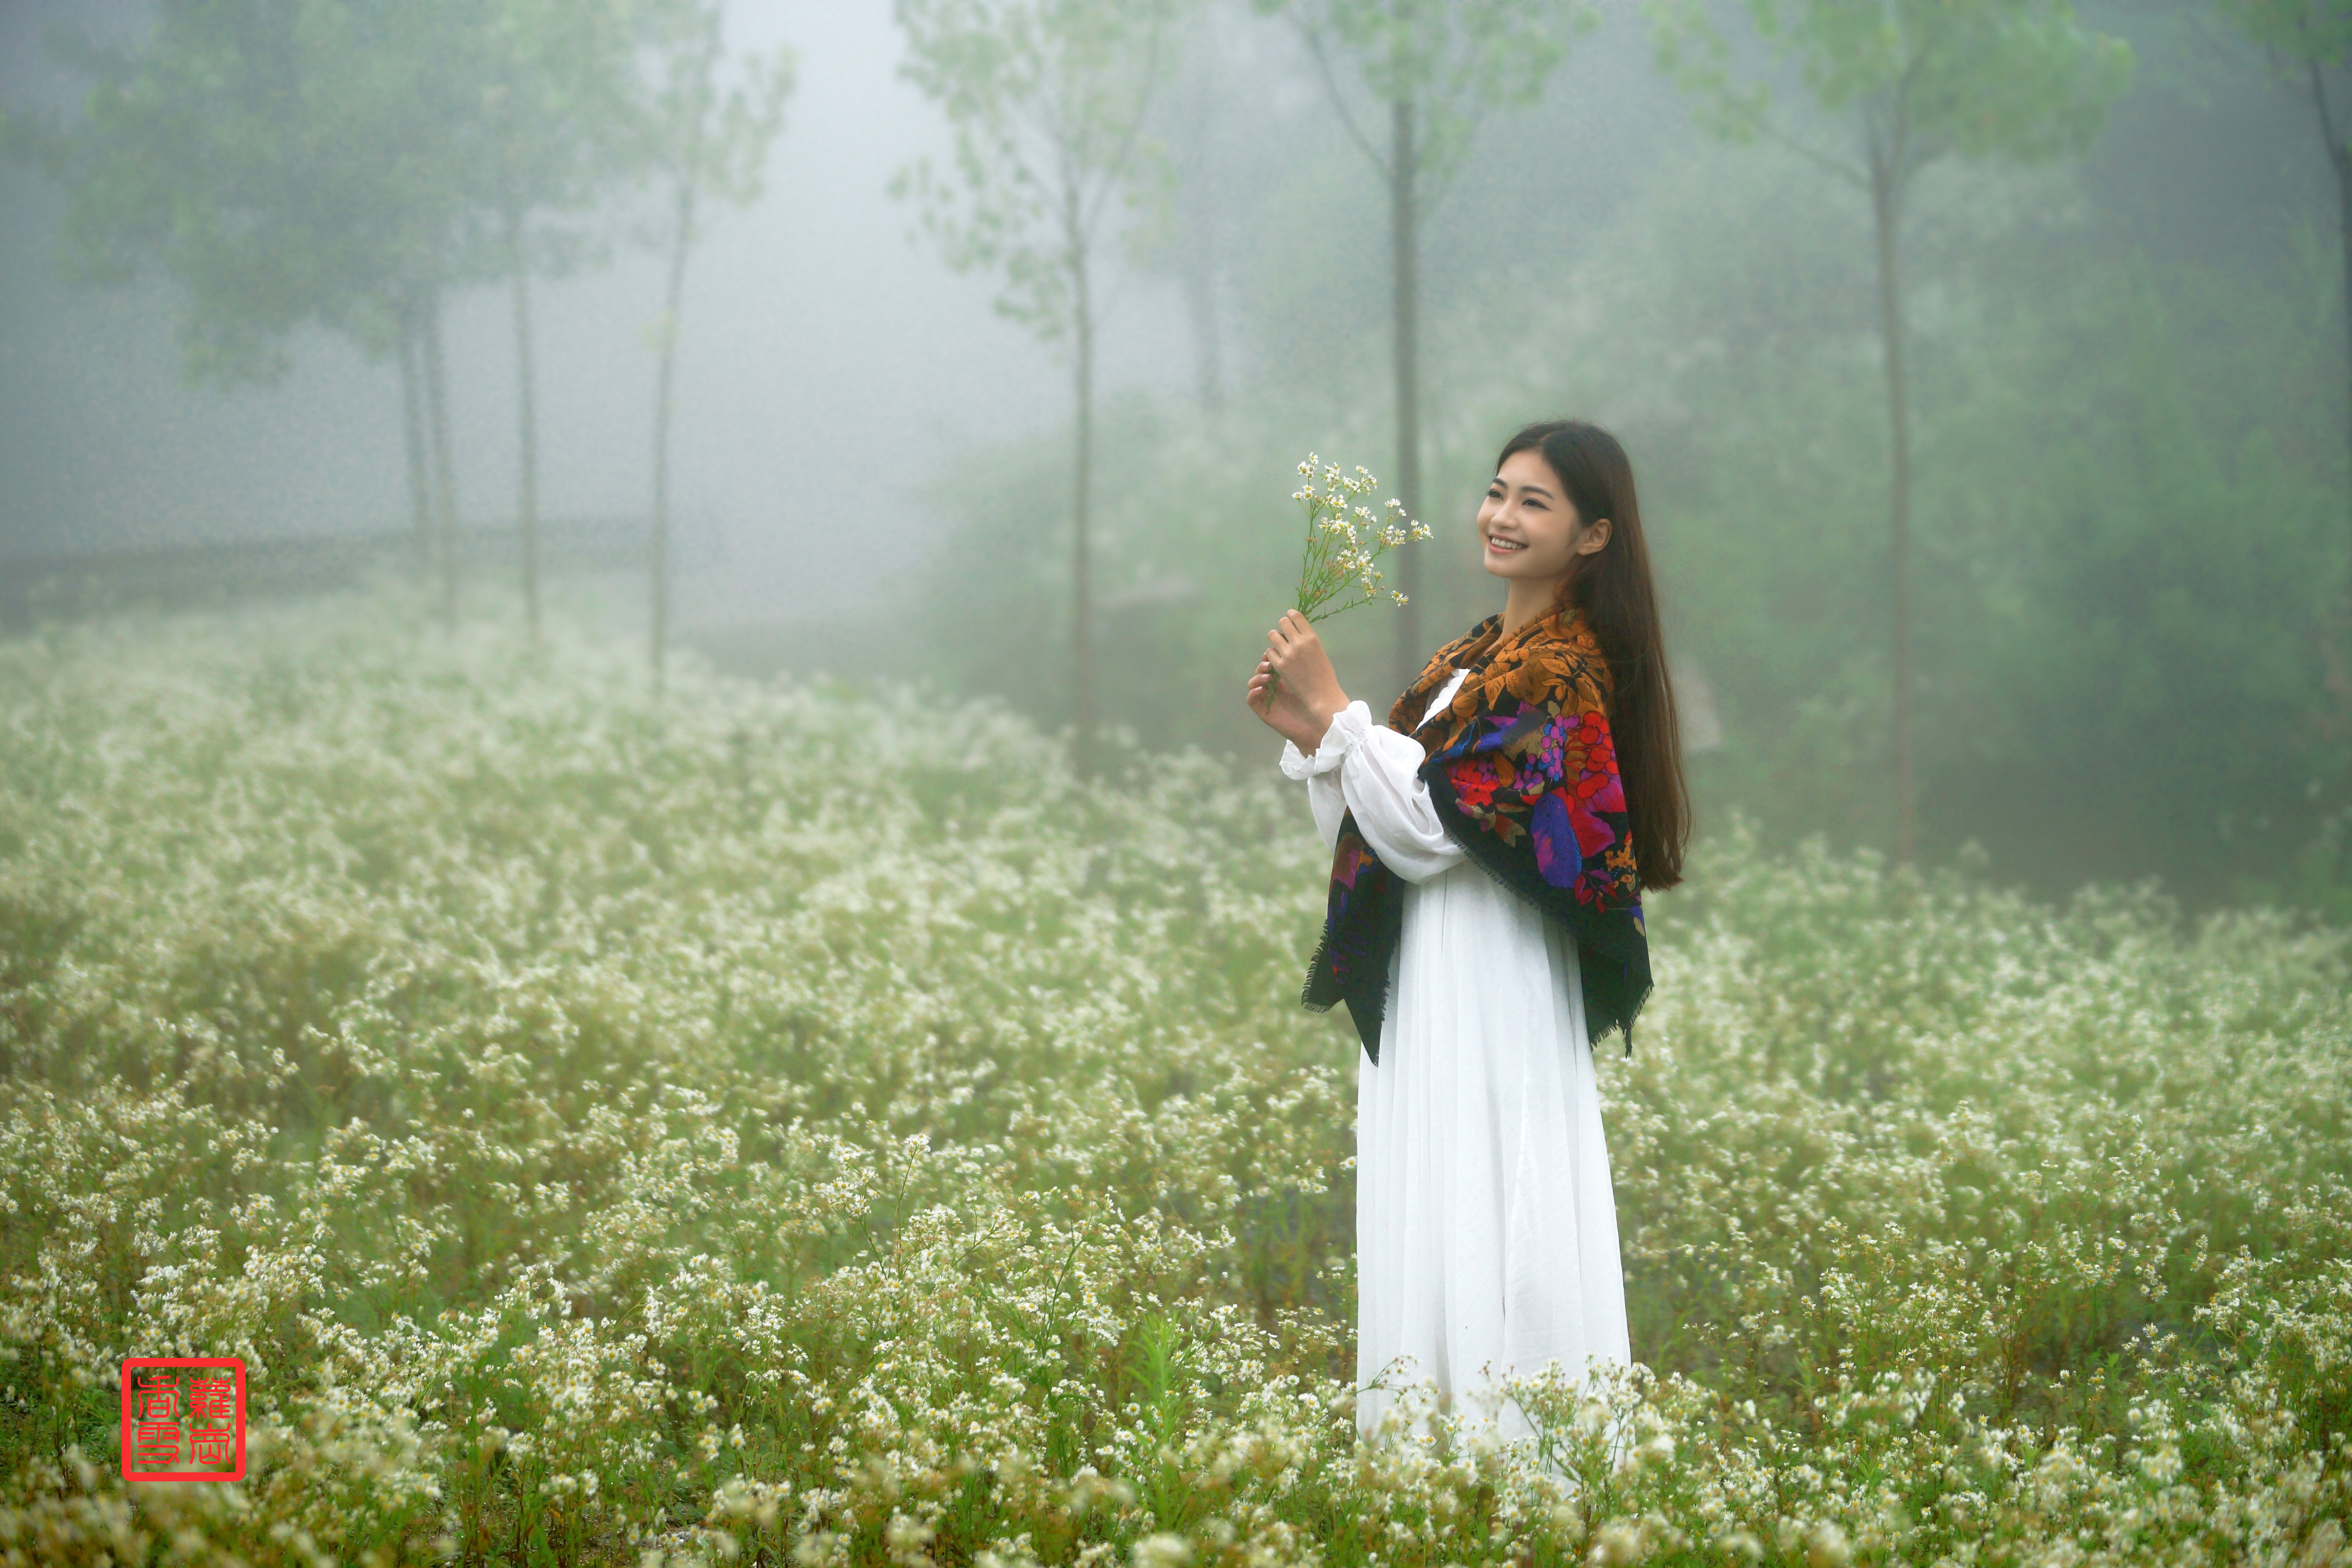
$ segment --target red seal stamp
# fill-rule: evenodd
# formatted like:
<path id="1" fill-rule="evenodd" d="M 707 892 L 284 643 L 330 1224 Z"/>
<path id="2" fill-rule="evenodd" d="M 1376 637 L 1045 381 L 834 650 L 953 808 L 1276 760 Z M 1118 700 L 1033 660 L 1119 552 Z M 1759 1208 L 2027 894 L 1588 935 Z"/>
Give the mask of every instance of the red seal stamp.
<path id="1" fill-rule="evenodd" d="M 243 1479 L 246 1467 L 247 1378 L 245 1363 L 240 1358 L 132 1358 L 121 1363 L 121 1472 L 127 1480 L 233 1481 Z"/>

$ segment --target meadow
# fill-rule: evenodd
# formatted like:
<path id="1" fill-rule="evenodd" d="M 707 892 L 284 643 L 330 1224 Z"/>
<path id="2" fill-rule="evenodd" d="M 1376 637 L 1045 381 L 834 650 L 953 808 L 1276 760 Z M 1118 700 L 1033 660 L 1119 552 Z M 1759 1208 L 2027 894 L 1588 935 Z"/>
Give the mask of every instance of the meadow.
<path id="1" fill-rule="evenodd" d="M 894 1568 L 1444 1568 L 1575 1563 L 2352 1563 L 2352 935 L 2304 916 L 2244 908 L 2189 918 L 2153 884 L 2035 902 L 1963 864 L 1914 872 L 1711 821 L 1689 887 L 1654 901 L 1659 986 L 1630 1054 L 1601 1057 L 1637 1367 L 1596 1395 L 1553 1377 L 1521 1390 L 1538 1443 L 1503 1448 L 1434 1412 L 1429 1436 L 1359 1443 L 1352 1416 L 1351 1031 L 1297 1005 L 1326 871 L 1304 800 L 1274 771 L 1110 742 L 1101 779 L 1075 779 L 1058 742 L 1004 708 L 906 688 L 737 681 L 686 658 L 654 700 L 637 652 L 564 619 L 539 644 L 487 613 L 444 626 L 395 590 L 261 615 L 116 618 L 0 644 L 0 1552 L 10 1563 L 761 1563 Z M 118 1365 L 131 1354 L 239 1354 L 252 1368 L 250 1472 L 242 1483 L 124 1483 L 117 1439 Z"/>

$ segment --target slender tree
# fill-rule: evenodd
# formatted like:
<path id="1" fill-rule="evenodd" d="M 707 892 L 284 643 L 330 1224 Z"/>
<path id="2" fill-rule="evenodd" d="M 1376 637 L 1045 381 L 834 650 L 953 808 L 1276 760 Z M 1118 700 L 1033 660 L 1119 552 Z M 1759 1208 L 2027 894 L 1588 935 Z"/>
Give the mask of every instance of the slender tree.
<path id="1" fill-rule="evenodd" d="M 2347 358 L 2346 424 L 2347 523 L 2352 523 L 2352 95 L 2329 80 L 2352 64 L 2352 0 L 2221 0 L 2221 9 L 2268 51 L 2288 82 L 2308 95 L 2316 131 L 2336 177 Z M 2332 678 L 2339 684 L 2340 721 L 2352 715 L 2352 684 L 2344 683 L 2344 667 L 2352 640 L 2352 527 L 2347 527 L 2346 577 L 2338 585 L 2334 625 L 2326 632 Z"/>
<path id="2" fill-rule="evenodd" d="M 396 333 L 394 349 L 402 392 L 404 458 L 416 547 L 416 569 L 419 582 L 426 580 L 432 570 L 435 549 L 432 506 L 426 476 L 425 438 L 418 362 L 419 348 L 414 332 L 402 329 Z"/>
<path id="3" fill-rule="evenodd" d="M 483 174 L 495 143 L 485 112 L 488 54 L 479 10 L 450 0 L 385 10 L 336 0 L 296 0 L 273 11 L 292 20 L 310 110 L 320 123 L 289 151 L 299 160 L 288 188 L 326 198 L 309 217 L 313 255 L 320 260 L 312 303 L 320 322 L 349 337 L 373 359 L 393 352 L 404 375 L 404 429 L 422 437 L 409 450 L 413 503 L 422 479 L 433 531 L 427 554 L 436 567 L 443 617 L 455 620 L 459 577 L 457 510 L 449 379 L 442 335 L 443 310 L 450 295 L 499 275 L 482 237 Z M 236 0 L 257 15 L 272 8 Z M 413 399 L 421 418 L 406 416 Z"/>
<path id="4" fill-rule="evenodd" d="M 1419 358 L 1419 236 L 1429 216 L 1461 166 L 1478 124 L 1494 108 L 1534 100 L 1563 58 L 1571 37 L 1595 24 L 1591 0 L 1253 0 L 1262 14 L 1287 16 L 1299 29 L 1346 133 L 1381 177 L 1388 195 L 1391 267 L 1391 342 L 1398 498 L 1414 518 L 1422 515 Z M 1398 685 L 1410 683 L 1424 653 L 1420 627 L 1421 565 L 1419 552 L 1408 552 L 1399 576 L 1407 602 L 1395 620 Z M 1385 128 L 1370 128 L 1359 119 L 1346 76 L 1352 75 L 1385 115 Z"/>
<path id="5" fill-rule="evenodd" d="M 635 16 L 629 0 L 494 0 L 484 19 L 485 109 L 493 156 L 488 195 L 496 210 L 495 266 L 505 273 L 511 299 L 517 366 L 518 510 L 522 584 L 530 630 L 538 635 L 541 618 L 536 374 L 530 286 L 533 276 L 562 276 L 601 249 L 583 222 L 607 189 L 633 170 L 629 109 L 635 79 Z"/>
<path id="6" fill-rule="evenodd" d="M 333 194 L 315 218 L 318 253 L 333 260 L 319 273 L 318 319 L 376 358 L 392 353 L 401 372 L 412 502 L 420 527 L 420 554 L 436 569 L 444 618 L 455 618 L 458 582 L 457 508 L 449 384 L 441 319 L 448 297 L 499 274 L 482 241 L 483 174 L 493 144 L 484 113 L 487 54 L 478 9 L 453 0 L 381 9 L 337 0 L 297 0 L 277 11 L 293 17 L 309 81 L 305 95 L 322 125 L 298 151 L 305 162 L 289 190 Z"/>
<path id="7" fill-rule="evenodd" d="M 420 309 L 421 353 L 425 369 L 425 389 L 439 533 L 438 540 L 444 618 L 455 621 L 458 584 L 457 509 L 446 357 L 443 347 L 441 302 L 436 289 Z"/>
<path id="8" fill-rule="evenodd" d="M 1076 407 L 1071 547 L 1071 699 L 1074 764 L 1082 774 L 1091 770 L 1094 721 L 1090 557 L 1095 360 L 1103 251 L 1120 209 L 1165 199 L 1165 154 L 1143 136 L 1144 121 L 1162 71 L 1176 0 L 894 0 L 909 47 L 903 72 L 945 111 L 956 138 L 953 173 L 942 175 L 925 162 L 900 172 L 893 192 L 919 203 L 923 224 L 956 271 L 987 268 L 1001 276 L 996 310 L 1070 351 Z"/>
<path id="9" fill-rule="evenodd" d="M 758 198 L 768 153 L 782 126 L 784 103 L 794 83 L 795 59 L 789 48 L 740 58 L 735 82 L 721 80 L 726 58 L 721 6 L 695 0 L 656 0 L 649 11 L 658 81 L 642 121 L 641 156 L 666 186 L 669 220 L 658 236 L 667 258 L 663 308 L 654 332 L 658 362 L 654 426 L 654 478 L 650 552 L 653 686 L 657 695 L 664 686 L 669 609 L 668 541 L 669 447 L 677 341 L 688 256 L 700 232 L 700 211 L 713 199 L 742 207 Z"/>
<path id="10" fill-rule="evenodd" d="M 1173 204 L 1168 215 L 1173 231 L 1165 250 L 1172 261 L 1193 340 L 1195 397 L 1202 410 L 1213 413 L 1223 407 L 1225 386 L 1222 211 L 1226 198 L 1227 158 L 1224 154 L 1234 107 L 1227 39 L 1223 36 L 1228 14 L 1219 5 L 1202 5 L 1193 11 L 1181 46 L 1182 60 L 1169 101 Z"/>
<path id="11" fill-rule="evenodd" d="M 1914 660 L 1910 571 L 1912 457 L 1900 234 L 1906 205 L 1920 171 L 1945 157 L 2037 162 L 2080 151 L 2095 135 L 2129 79 L 2128 45 L 2082 26 L 2064 0 L 1740 0 L 1768 56 L 1795 71 L 1812 104 L 1846 128 L 1844 147 L 1820 147 L 1780 123 L 1769 80 L 1736 80 L 1730 42 L 1711 22 L 1705 0 L 1649 0 L 1662 65 L 1699 96 L 1702 123 L 1734 141 L 1766 135 L 1861 192 L 1871 209 L 1890 443 L 1889 607 L 1892 652 L 1891 724 L 1895 858 L 1907 863 L 1916 853 L 1916 792 L 1913 734 Z"/>

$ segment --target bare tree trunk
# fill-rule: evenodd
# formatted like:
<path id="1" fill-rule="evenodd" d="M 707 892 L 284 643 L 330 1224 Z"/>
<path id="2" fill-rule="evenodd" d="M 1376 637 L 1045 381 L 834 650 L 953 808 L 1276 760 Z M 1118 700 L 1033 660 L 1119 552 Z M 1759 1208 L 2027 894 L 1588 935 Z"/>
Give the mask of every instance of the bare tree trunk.
<path id="1" fill-rule="evenodd" d="M 669 564 L 667 492 L 668 474 L 668 437 L 671 416 L 675 350 L 686 266 L 692 235 L 695 187 L 691 178 L 680 178 L 677 196 L 676 231 L 663 317 L 655 429 L 653 516 L 651 525 L 652 667 L 654 691 L 659 696 L 664 687 L 666 645 L 668 628 Z"/>
<path id="2" fill-rule="evenodd" d="M 1075 371 L 1076 411 L 1073 505 L 1072 580 L 1073 766 L 1081 778 L 1090 776 L 1093 766 L 1093 667 L 1090 656 L 1090 570 L 1089 549 L 1093 422 L 1094 329 L 1087 257 L 1083 244 L 1074 247 L 1074 313 L 1076 331 Z"/>
<path id="3" fill-rule="evenodd" d="M 1219 289 L 1215 132 L 1222 70 L 1217 49 L 1217 29 L 1213 16 L 1201 30 L 1202 54 L 1190 94 L 1185 164 L 1181 177 L 1185 198 L 1184 242 L 1181 256 L 1181 282 L 1195 349 L 1196 398 L 1202 410 L 1213 413 L 1223 408 L 1224 375 Z"/>
<path id="4" fill-rule="evenodd" d="M 453 459 L 451 452 L 446 370 L 440 327 L 440 299 L 437 289 L 427 298 L 422 312 L 425 387 L 433 450 L 440 540 L 439 559 L 445 619 L 454 622 L 457 593 L 457 531 Z"/>
<path id="5" fill-rule="evenodd" d="M 1388 170 L 1391 184 L 1392 230 L 1393 335 L 1398 489 L 1395 493 L 1411 517 L 1421 519 L 1420 419 L 1418 403 L 1418 319 L 1416 163 L 1413 107 L 1408 100 L 1392 104 L 1391 156 Z M 1419 629 L 1422 593 L 1421 551 L 1400 552 L 1400 585 L 1408 601 L 1396 616 L 1396 689 L 1402 690 L 1418 675 L 1423 655 Z"/>
<path id="6" fill-rule="evenodd" d="M 402 388 L 404 445 L 408 484 L 417 548 L 417 577 L 420 584 L 430 583 L 434 552 L 432 508 L 426 474 L 425 439 L 421 398 L 417 327 L 414 310 L 404 305 L 399 311 L 397 349 Z"/>
<path id="7" fill-rule="evenodd" d="M 540 568 L 538 531 L 535 369 L 527 277 L 523 257 L 520 210 L 510 205 L 506 215 L 506 238 L 511 274 L 517 357 L 520 468 L 519 512 L 524 593 L 530 633 L 535 641 L 541 634 Z"/>
<path id="8" fill-rule="evenodd" d="M 2347 377 L 2346 429 L 2347 513 L 2352 513 L 2352 147 L 2337 132 L 2326 93 L 2325 76 L 2315 58 L 2309 62 L 2310 82 L 2324 142 L 2338 182 L 2340 235 L 2343 251 L 2343 303 L 2347 338 Z M 2337 704 L 2336 722 L 2340 733 L 2352 734 L 2352 679 L 2347 679 L 2347 645 L 2352 645 L 2352 531 L 2347 531 L 2347 575 L 2339 582 L 2331 624 L 2323 628 L 2324 655 L 2328 667 L 2326 675 Z"/>
<path id="9" fill-rule="evenodd" d="M 1223 409 L 1224 377 L 1214 248 L 1204 229 L 1212 220 L 1205 202 L 1190 226 L 1193 237 L 1188 241 L 1182 279 L 1187 311 L 1195 344 L 1196 397 L 1202 409 L 1213 413 Z"/>
<path id="10" fill-rule="evenodd" d="M 2347 472 L 2352 472 L 2352 150 L 2336 144 L 2331 147 L 2338 180 L 2339 195 L 2339 225 L 2343 256 L 2343 281 L 2347 339 Z M 2347 487 L 2347 505 L 2352 505 L 2352 487 Z"/>
<path id="11" fill-rule="evenodd" d="M 1891 438 L 1890 494 L 1890 596 L 1893 649 L 1892 730 L 1895 807 L 1894 857 L 1897 864 L 1909 864 L 1916 853 L 1915 792 L 1912 722 L 1913 666 L 1909 557 L 1910 552 L 1911 465 L 1897 230 L 1900 219 L 1901 175 L 1891 154 L 1874 139 L 1871 150 L 1871 184 Z"/>

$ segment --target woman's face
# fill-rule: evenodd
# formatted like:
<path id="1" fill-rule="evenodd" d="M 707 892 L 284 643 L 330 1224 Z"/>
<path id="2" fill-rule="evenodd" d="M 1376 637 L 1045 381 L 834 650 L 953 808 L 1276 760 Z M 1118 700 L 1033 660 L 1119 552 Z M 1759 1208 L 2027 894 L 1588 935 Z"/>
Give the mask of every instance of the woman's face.
<path id="1" fill-rule="evenodd" d="M 1492 481 L 1477 516 L 1486 571 L 1507 579 L 1556 582 L 1568 575 L 1573 557 L 1596 552 L 1607 543 L 1611 522 L 1604 518 L 1588 528 L 1578 515 L 1559 479 L 1538 448 L 1528 448 L 1507 458 Z"/>

